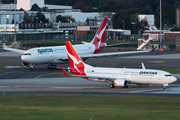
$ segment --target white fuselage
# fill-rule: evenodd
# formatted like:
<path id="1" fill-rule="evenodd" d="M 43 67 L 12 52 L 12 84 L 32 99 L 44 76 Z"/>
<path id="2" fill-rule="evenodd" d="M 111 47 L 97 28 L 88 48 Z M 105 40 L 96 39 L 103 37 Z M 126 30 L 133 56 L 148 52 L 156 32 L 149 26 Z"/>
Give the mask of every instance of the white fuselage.
<path id="1" fill-rule="evenodd" d="M 68 61 L 63 61 L 63 59 L 67 59 L 67 55 L 66 48 L 65 46 L 54 46 L 56 47 L 52 46 L 54 47 L 47 47 L 33 48 L 26 51 L 24 53 L 21 57 L 21 60 L 26 63 L 41 64 L 46 64 L 50 63 L 51 64 L 64 63 L 68 63 Z M 80 56 L 82 55 L 89 54 L 93 54 L 95 50 L 95 45 L 90 43 L 86 43 L 88 44 L 73 45 L 74 48 Z"/>
<path id="2" fill-rule="evenodd" d="M 138 69 L 120 68 L 106 68 L 90 67 L 86 67 L 85 70 L 86 75 L 89 76 L 107 77 L 112 78 L 121 79 L 125 79 L 131 81 L 132 83 L 141 84 L 168 84 L 176 81 L 177 79 L 169 73 L 164 71 L 159 70 L 147 69 Z M 90 80 L 102 82 L 108 82 L 106 81 L 101 80 L 97 79 L 92 79 L 94 78 L 90 79 Z"/>

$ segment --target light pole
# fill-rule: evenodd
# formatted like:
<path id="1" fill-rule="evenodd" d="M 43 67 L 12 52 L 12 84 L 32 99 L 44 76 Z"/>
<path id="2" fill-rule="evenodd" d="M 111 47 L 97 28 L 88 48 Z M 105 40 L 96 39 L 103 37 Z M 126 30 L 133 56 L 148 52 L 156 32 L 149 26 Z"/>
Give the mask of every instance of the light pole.
<path id="1" fill-rule="evenodd" d="M 14 42 L 16 42 L 16 0 L 14 0 Z"/>
<path id="2" fill-rule="evenodd" d="M 125 23 L 123 19 L 122 23 L 123 21 L 123 30 L 125 30 Z"/>
<path id="3" fill-rule="evenodd" d="M 160 48 L 162 48 L 162 13 L 161 4 L 161 0 L 160 1 Z"/>

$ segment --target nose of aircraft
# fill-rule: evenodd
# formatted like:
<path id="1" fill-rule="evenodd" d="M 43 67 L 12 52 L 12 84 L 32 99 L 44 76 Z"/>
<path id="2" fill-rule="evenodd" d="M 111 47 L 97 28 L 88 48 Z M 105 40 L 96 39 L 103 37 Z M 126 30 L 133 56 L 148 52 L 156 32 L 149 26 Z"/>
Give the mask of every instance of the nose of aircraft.
<path id="1" fill-rule="evenodd" d="M 21 58 L 22 61 L 26 60 L 25 59 L 24 55 L 22 55 Z"/>
<path id="2" fill-rule="evenodd" d="M 173 76 L 171 79 L 172 82 L 176 82 L 177 80 L 177 78 Z"/>
<path id="3" fill-rule="evenodd" d="M 21 59 L 23 62 L 28 62 L 27 57 L 24 55 L 23 56 L 22 54 Z"/>

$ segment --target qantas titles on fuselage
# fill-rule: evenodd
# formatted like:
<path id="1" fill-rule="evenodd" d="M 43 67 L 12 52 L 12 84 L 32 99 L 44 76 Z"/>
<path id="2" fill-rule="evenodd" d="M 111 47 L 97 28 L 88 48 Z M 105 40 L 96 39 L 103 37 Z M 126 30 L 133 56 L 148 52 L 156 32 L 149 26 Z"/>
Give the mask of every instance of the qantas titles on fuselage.
<path id="1" fill-rule="evenodd" d="M 139 71 L 135 72 L 137 71 L 125 71 L 122 73 L 119 72 L 118 74 L 118 72 L 113 74 L 124 75 L 138 75 L 151 76 L 157 75 L 159 73 L 156 71 L 143 71 L 137 72 Z M 102 74 L 105 74 L 102 72 L 98 72 L 95 70 L 87 70 L 87 73 Z M 109 73 L 104 73 L 107 74 Z M 111 72 L 111 74 L 112 74 L 112 73 Z"/>
<path id="2" fill-rule="evenodd" d="M 59 48 L 55 49 L 49 48 L 45 48 L 47 49 L 39 49 L 37 50 L 39 54 L 45 54 L 52 53 L 53 55 L 53 52 L 58 52 L 67 50 L 64 48 Z"/>

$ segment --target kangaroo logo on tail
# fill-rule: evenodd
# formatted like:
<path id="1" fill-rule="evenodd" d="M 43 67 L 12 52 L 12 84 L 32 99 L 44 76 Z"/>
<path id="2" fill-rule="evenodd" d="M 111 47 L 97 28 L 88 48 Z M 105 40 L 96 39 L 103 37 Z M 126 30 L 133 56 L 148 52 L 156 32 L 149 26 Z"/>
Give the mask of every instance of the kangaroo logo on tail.
<path id="1" fill-rule="evenodd" d="M 86 75 L 84 71 L 85 65 L 84 64 L 74 49 L 69 41 L 65 41 L 67 52 L 68 58 L 70 69 L 74 69 L 75 70 L 70 70 L 71 73 L 78 75 Z"/>
<path id="2" fill-rule="evenodd" d="M 95 49 L 94 53 L 96 53 L 100 51 L 101 49 L 101 44 L 104 45 L 101 43 L 104 43 L 105 34 L 107 21 L 107 17 L 104 17 L 102 22 L 101 23 L 101 24 L 94 38 L 93 37 L 93 41 L 90 43 L 93 43 L 95 45 Z"/>

